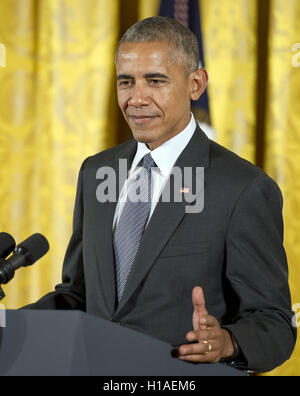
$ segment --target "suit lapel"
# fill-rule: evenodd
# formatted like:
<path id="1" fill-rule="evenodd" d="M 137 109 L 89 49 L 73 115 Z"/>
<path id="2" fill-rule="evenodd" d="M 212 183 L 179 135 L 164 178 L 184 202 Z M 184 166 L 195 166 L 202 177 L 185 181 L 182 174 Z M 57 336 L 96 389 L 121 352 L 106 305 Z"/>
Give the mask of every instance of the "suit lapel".
<path id="1" fill-rule="evenodd" d="M 123 188 L 124 177 L 126 178 L 136 151 L 137 143 L 132 139 L 125 148 L 123 147 L 116 154 L 110 163 L 105 163 L 106 168 L 108 166 L 114 169 L 116 176 L 116 201 L 103 204 L 98 204 L 95 216 L 95 223 L 98 234 L 96 239 L 101 242 L 96 247 L 97 251 L 98 261 L 100 262 L 99 269 L 101 275 L 101 279 L 103 279 L 102 285 L 108 316 L 112 317 L 116 308 L 116 290 L 115 269 L 114 260 L 113 237 L 113 233 L 112 229 L 114 216 L 118 200 L 119 194 Z M 123 181 L 120 177 L 120 169 L 123 175 Z M 122 169 L 118 168 L 121 163 Z M 119 160 L 123 160 L 120 164 Z"/>
<path id="2" fill-rule="evenodd" d="M 170 202 L 162 202 L 162 199 L 158 203 L 146 229 L 132 269 L 129 275 L 122 299 L 115 313 L 114 318 L 117 319 L 133 294 L 156 260 L 169 239 L 180 223 L 185 215 L 187 203 L 183 200 L 182 202 L 174 202 L 174 196 L 172 200 L 173 185 L 171 182 L 171 198 Z M 195 132 L 189 143 L 176 162 L 174 167 L 179 167 L 183 173 L 184 167 L 201 167 L 205 168 L 209 166 L 209 153 L 210 141 L 198 126 Z M 192 191 L 194 186 L 190 183 L 189 185 L 185 184 L 184 187 Z"/>

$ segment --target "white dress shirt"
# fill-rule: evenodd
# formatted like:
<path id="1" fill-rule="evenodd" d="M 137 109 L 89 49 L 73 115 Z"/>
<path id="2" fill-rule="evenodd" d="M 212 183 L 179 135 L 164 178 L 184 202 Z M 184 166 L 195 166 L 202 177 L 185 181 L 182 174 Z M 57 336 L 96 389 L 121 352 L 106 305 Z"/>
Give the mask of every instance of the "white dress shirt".
<path id="1" fill-rule="evenodd" d="M 154 211 L 158 201 L 172 169 L 176 161 L 191 139 L 196 129 L 196 122 L 192 113 L 190 122 L 186 128 L 175 136 L 152 151 L 148 148 L 146 144 L 138 142 L 137 151 L 132 163 L 128 178 L 121 192 L 115 212 L 113 224 L 113 229 L 115 228 L 122 212 L 125 203 L 127 198 L 127 184 L 133 176 L 137 176 L 135 172 L 138 164 L 146 154 L 151 153 L 151 155 L 158 168 L 153 174 L 153 194 L 150 213 L 148 220 L 148 223 Z"/>

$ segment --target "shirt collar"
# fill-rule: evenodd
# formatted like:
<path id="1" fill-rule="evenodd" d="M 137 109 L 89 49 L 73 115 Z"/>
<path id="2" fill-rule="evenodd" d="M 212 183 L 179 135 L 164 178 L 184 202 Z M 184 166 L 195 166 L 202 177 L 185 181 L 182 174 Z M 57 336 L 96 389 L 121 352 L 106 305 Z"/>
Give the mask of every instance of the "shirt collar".
<path id="1" fill-rule="evenodd" d="M 148 148 L 146 144 L 138 142 L 137 151 L 132 164 L 131 168 L 130 173 L 134 172 L 135 169 L 141 160 L 146 154 L 151 153 L 153 159 L 158 167 L 162 173 L 164 177 L 168 177 L 168 176 L 176 161 L 189 142 L 193 135 L 195 131 L 196 127 L 196 122 L 194 117 L 191 112 L 191 119 L 189 123 L 186 128 L 175 136 L 164 143 L 154 150 L 152 151 Z"/>

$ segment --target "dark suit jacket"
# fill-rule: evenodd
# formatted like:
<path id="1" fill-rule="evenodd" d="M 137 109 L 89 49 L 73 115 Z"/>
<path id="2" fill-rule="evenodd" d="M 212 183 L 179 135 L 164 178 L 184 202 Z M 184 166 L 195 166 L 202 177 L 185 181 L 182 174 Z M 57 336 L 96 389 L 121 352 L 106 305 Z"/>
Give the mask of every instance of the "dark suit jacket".
<path id="1" fill-rule="evenodd" d="M 122 300 L 117 307 L 113 245 L 112 240 L 112 222 L 117 202 L 99 203 L 96 198 L 96 191 L 100 181 L 95 178 L 99 167 L 113 167 L 118 175 L 118 162 L 120 158 L 128 159 L 129 168 L 136 152 L 137 144 L 132 140 L 88 158 L 83 164 L 79 176 L 74 216 L 74 228 L 63 266 L 63 282 L 51 293 L 29 308 L 70 309 L 81 309 L 100 317 L 120 324 L 168 342 L 175 346 L 186 343 L 185 334 L 192 329 L 192 288 L 198 285 L 204 289 L 207 311 L 219 320 L 222 326 L 233 332 L 247 361 L 246 367 L 260 371 L 269 371 L 290 357 L 295 344 L 296 332 L 291 323 L 292 314 L 288 281 L 288 269 L 283 243 L 282 198 L 279 188 L 263 171 L 207 138 L 198 127 L 191 140 L 176 162 L 175 167 L 205 167 L 205 204 L 202 213 L 186 213 L 186 202 L 159 202 L 146 230 L 132 270 L 129 276 Z"/>

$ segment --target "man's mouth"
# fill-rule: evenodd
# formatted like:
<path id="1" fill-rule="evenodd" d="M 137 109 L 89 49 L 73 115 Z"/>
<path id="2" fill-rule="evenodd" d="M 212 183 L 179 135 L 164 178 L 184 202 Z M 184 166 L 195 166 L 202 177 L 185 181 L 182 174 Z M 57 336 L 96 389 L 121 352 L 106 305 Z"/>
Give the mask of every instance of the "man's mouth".
<path id="1" fill-rule="evenodd" d="M 143 124 L 151 121 L 155 118 L 157 118 L 157 116 L 152 115 L 148 115 L 144 114 L 146 115 L 128 115 L 129 119 L 130 119 L 136 124 Z"/>

